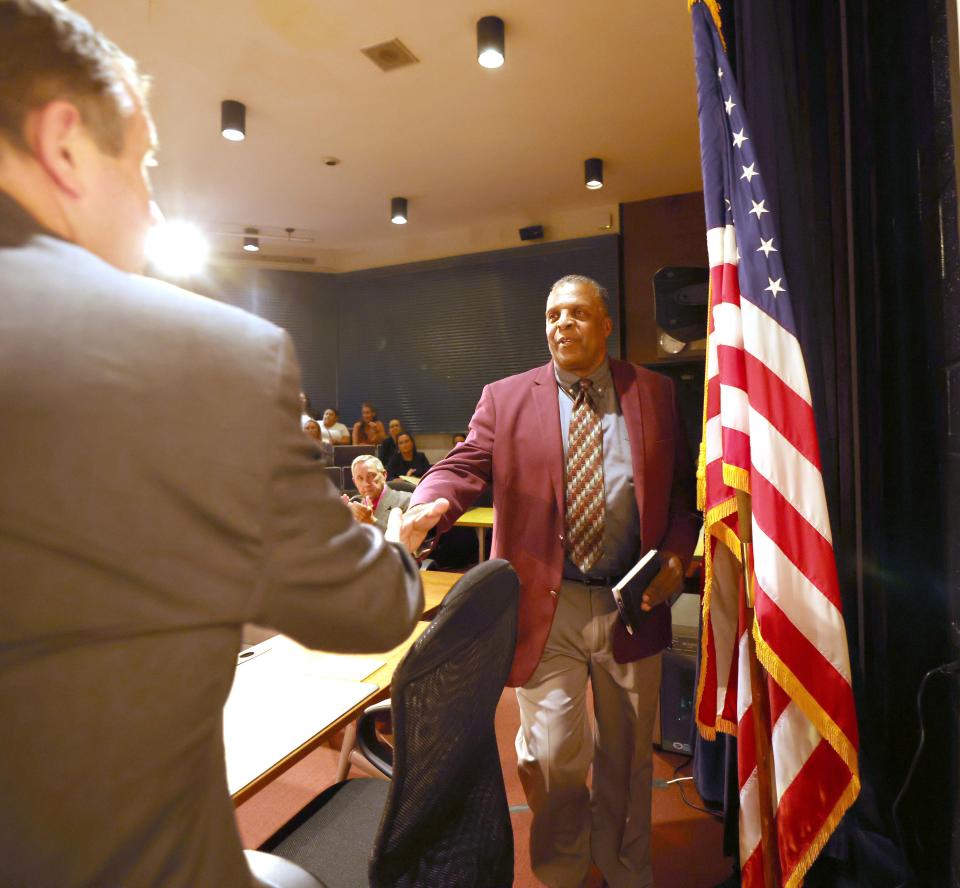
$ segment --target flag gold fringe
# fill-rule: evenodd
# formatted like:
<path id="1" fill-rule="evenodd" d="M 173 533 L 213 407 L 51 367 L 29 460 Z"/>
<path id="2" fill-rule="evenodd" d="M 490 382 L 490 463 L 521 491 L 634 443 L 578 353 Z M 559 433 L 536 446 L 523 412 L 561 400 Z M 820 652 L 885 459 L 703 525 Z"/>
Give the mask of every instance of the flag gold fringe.
<path id="1" fill-rule="evenodd" d="M 843 731 L 774 651 L 762 636 L 758 620 L 755 619 L 753 631 L 759 662 L 791 698 L 846 764 L 855 777 L 858 772 L 858 761 L 856 749 L 853 744 Z"/>
<path id="2" fill-rule="evenodd" d="M 720 9 L 718 0 L 688 0 L 688 10 L 691 10 L 695 3 L 702 2 L 710 12 L 717 30 L 724 51 L 728 50 L 726 44 L 722 29 Z"/>
<path id="3" fill-rule="evenodd" d="M 856 799 L 860 791 L 860 782 L 857 775 L 853 774 L 849 783 L 829 815 L 798 861 L 795 867 L 786 877 L 784 883 L 784 888 L 800 888 L 807 873 L 817 858 L 844 815 Z"/>
<path id="4" fill-rule="evenodd" d="M 732 497 L 711 508 L 705 516 L 704 565 L 704 594 L 701 606 L 702 618 L 700 675 L 697 688 L 695 708 L 695 718 L 698 730 L 705 740 L 715 740 L 717 730 L 733 735 L 737 734 L 737 725 L 725 719 L 716 718 L 712 725 L 703 724 L 696 715 L 700 711 L 709 660 L 708 645 L 710 630 L 710 605 L 713 581 L 712 554 L 710 536 L 715 537 L 732 552 L 736 558 L 740 561 L 739 546 L 730 544 L 738 542 L 736 535 L 722 520 L 736 512 L 736 499 Z"/>
<path id="5" fill-rule="evenodd" d="M 803 853 L 793 870 L 784 876 L 784 888 L 801 888 L 804 877 L 820 853 L 846 812 L 857 798 L 861 788 L 856 751 L 851 741 L 765 641 L 760 630 L 759 620 L 755 619 L 753 630 L 758 659 L 763 667 L 793 700 L 850 769 L 851 779 L 832 810 L 813 839 Z"/>
<path id="6" fill-rule="evenodd" d="M 749 472 L 741 467 L 723 463 L 722 466 L 722 478 L 724 483 L 728 486 L 742 491 L 749 494 L 751 490 Z"/>

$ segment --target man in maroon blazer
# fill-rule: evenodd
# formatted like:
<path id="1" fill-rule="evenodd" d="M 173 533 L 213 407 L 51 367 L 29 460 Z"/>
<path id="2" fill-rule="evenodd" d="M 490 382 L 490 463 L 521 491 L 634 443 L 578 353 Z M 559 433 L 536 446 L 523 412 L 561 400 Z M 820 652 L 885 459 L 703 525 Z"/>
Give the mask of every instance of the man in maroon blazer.
<path id="1" fill-rule="evenodd" d="M 485 386 L 466 439 L 422 478 L 404 522 L 403 540 L 414 549 L 432 525 L 444 532 L 492 480 L 496 512 L 491 555 L 510 560 L 522 584 L 517 647 L 509 684 L 516 686 L 521 719 L 517 743 L 520 776 L 533 814 L 530 843 L 532 869 L 545 884 L 562 888 L 583 885 L 592 859 L 612 888 L 643 888 L 652 884 L 649 850 L 653 728 L 660 676 L 660 653 L 671 639 L 670 610 L 664 601 L 678 590 L 699 529 L 692 498 L 692 465 L 684 449 L 672 381 L 651 371 L 608 357 L 606 340 L 612 329 L 604 288 L 589 278 L 571 274 L 556 283 L 548 296 L 545 318 L 551 363 Z M 645 625 L 629 636 L 612 601 L 611 586 L 649 549 L 658 548 L 664 565 L 644 595 Z M 593 692 L 595 729 L 591 730 L 586 710 L 587 678 Z M 593 764 L 592 790 L 586 788 L 586 775 Z"/>

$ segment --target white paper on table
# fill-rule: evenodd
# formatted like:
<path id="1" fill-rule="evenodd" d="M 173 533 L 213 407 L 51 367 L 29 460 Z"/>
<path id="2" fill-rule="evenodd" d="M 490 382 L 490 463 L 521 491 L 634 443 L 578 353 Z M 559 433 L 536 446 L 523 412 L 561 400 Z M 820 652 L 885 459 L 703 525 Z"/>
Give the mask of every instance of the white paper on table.
<path id="1" fill-rule="evenodd" d="M 323 674 L 323 661 L 318 665 L 307 659 L 279 656 L 278 650 L 269 650 L 237 667 L 233 686 L 223 711 L 227 777 L 229 792 L 234 793 L 258 777 L 377 690 L 376 684 L 332 678 Z"/>
<path id="2" fill-rule="evenodd" d="M 352 681 L 363 681 L 385 664 L 386 659 L 361 655 L 336 654 L 311 650 L 282 635 L 276 635 L 241 652 L 238 658 L 238 667 L 270 651 L 272 661 L 277 668 L 300 668 L 301 661 L 312 675 Z"/>

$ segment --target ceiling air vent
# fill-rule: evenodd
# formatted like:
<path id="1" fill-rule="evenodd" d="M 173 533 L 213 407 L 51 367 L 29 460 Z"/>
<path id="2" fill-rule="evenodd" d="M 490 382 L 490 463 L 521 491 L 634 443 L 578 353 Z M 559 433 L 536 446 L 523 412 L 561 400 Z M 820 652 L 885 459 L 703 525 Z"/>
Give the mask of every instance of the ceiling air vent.
<path id="1" fill-rule="evenodd" d="M 382 70 L 386 72 L 418 63 L 419 59 L 397 38 L 390 41 L 365 48 L 360 51 Z"/>

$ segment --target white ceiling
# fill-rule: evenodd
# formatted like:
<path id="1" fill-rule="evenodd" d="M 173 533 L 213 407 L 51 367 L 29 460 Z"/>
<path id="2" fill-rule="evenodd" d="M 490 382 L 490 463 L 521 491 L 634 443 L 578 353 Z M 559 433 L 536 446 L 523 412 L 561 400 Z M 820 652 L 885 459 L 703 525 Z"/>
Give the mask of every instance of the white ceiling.
<path id="1" fill-rule="evenodd" d="M 264 254 L 308 257 L 320 268 L 339 271 L 519 245 L 517 227 L 543 223 L 551 240 L 617 230 L 619 202 L 696 190 L 700 187 L 695 87 L 689 14 L 685 0 L 498 0 L 493 6 L 460 0 L 76 0 L 71 4 L 129 53 L 153 79 L 151 105 L 160 135 L 160 162 L 153 181 L 166 216 L 192 218 L 210 231 L 240 232 L 247 225 L 281 234 L 288 225 L 313 242 L 263 241 Z M 482 69 L 476 62 L 475 20 L 486 14 L 500 15 L 506 23 L 506 64 L 499 70 Z M 384 74 L 359 50 L 398 37 L 421 63 Z M 219 102 L 230 97 L 247 105 L 247 140 L 233 144 L 219 136 Z M 583 160 L 593 155 L 605 159 L 605 188 L 591 192 L 583 186 Z M 389 223 L 389 198 L 407 196 L 411 223 L 398 227 Z M 216 249 L 242 258 L 239 237 L 218 237 Z M 339 167 L 323 166 L 324 156 L 341 158 Z"/>

